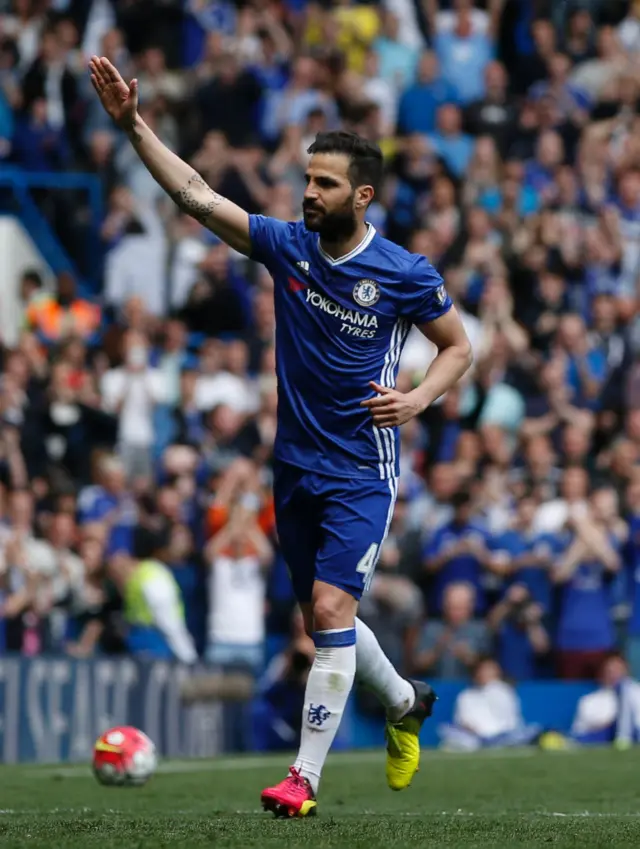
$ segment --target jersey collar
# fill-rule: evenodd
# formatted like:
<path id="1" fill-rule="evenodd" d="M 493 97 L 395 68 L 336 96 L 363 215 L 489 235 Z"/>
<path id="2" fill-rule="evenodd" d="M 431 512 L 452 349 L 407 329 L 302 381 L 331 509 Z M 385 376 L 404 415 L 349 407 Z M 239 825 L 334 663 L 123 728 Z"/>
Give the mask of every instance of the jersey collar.
<path id="1" fill-rule="evenodd" d="M 365 250 L 369 245 L 373 239 L 376 233 L 376 229 L 371 223 L 367 222 L 368 230 L 362 241 L 353 249 L 347 254 L 335 259 L 328 255 L 323 249 L 318 238 L 318 250 L 323 259 L 332 266 L 337 266 L 345 263 L 353 259 Z"/>

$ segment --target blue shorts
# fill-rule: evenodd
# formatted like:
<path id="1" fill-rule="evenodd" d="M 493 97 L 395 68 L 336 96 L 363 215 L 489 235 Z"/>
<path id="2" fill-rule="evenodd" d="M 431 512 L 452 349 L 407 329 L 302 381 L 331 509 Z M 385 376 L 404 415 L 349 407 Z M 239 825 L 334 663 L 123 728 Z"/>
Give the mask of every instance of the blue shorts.
<path id="1" fill-rule="evenodd" d="M 397 493 L 397 479 L 342 479 L 323 475 L 277 461 L 274 471 L 274 497 L 277 529 L 282 552 L 290 573 L 295 594 L 299 603 L 310 602 L 314 581 L 318 580 L 336 586 L 358 599 L 371 581 L 381 547 L 389 528 Z"/>

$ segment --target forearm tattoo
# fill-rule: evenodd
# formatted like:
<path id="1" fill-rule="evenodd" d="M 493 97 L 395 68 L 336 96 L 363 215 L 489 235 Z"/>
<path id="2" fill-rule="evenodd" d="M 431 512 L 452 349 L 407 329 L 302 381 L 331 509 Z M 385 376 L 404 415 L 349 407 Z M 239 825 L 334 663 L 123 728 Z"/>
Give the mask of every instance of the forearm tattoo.
<path id="1" fill-rule="evenodd" d="M 225 199 L 211 188 L 198 173 L 194 172 L 185 186 L 180 190 L 172 194 L 171 198 L 182 211 L 204 224 L 214 211 Z"/>

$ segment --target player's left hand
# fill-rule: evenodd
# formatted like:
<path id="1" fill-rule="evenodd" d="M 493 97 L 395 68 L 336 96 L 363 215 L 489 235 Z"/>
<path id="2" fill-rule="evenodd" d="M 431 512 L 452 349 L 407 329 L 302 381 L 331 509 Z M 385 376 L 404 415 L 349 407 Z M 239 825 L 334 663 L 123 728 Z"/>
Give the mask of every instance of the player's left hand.
<path id="1" fill-rule="evenodd" d="M 400 426 L 422 412 L 426 408 L 415 392 L 403 393 L 395 389 L 382 386 L 372 381 L 368 384 L 379 395 L 361 402 L 361 406 L 368 408 L 375 426 L 379 428 L 388 428 Z"/>

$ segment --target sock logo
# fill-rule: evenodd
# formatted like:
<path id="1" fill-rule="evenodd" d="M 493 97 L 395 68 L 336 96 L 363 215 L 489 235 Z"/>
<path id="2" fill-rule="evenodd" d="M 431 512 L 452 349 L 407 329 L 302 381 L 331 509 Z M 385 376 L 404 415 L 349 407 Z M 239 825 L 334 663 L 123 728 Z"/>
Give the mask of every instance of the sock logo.
<path id="1" fill-rule="evenodd" d="M 331 713 L 323 704 L 315 705 L 310 702 L 307 718 L 310 725 L 315 725 L 321 728 L 330 717 Z"/>

